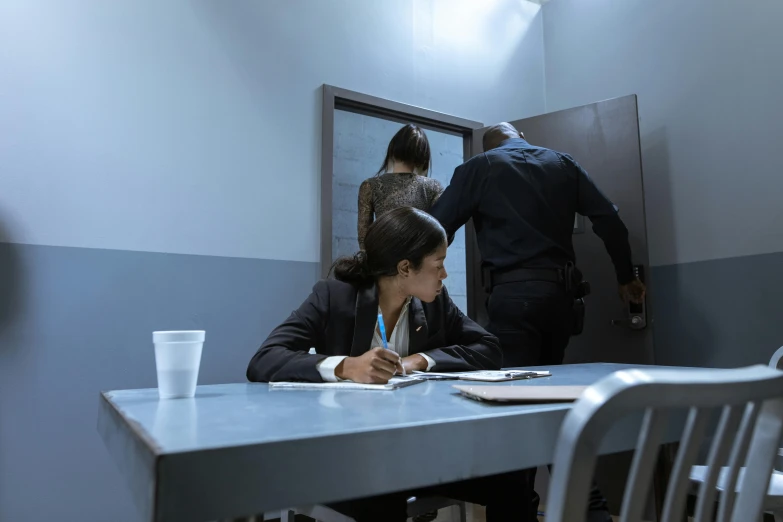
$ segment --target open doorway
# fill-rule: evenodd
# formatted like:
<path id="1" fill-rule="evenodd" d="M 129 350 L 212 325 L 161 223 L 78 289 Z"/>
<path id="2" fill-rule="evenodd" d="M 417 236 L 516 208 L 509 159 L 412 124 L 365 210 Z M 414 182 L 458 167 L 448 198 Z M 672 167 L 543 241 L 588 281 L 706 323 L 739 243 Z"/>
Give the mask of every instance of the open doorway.
<path id="1" fill-rule="evenodd" d="M 323 100 L 321 187 L 321 273 L 325 278 L 333 261 L 340 256 L 353 255 L 357 250 L 358 189 L 364 180 L 375 175 L 380 168 L 390 139 L 404 124 L 413 123 L 423 128 L 431 145 L 432 167 L 429 176 L 439 181 L 445 189 L 455 168 L 470 157 L 474 129 L 482 127 L 480 123 L 404 104 L 324 85 Z M 470 316 L 468 289 L 468 278 L 472 268 L 465 247 L 466 234 L 464 227 L 457 232 L 449 249 L 445 267 L 449 275 L 445 283 L 455 304 Z"/>

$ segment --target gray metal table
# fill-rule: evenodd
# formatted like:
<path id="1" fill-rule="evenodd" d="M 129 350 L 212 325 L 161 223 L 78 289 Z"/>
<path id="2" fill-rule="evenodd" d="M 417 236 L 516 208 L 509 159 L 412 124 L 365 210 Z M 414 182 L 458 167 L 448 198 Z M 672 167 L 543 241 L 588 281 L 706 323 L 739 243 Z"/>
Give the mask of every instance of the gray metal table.
<path id="1" fill-rule="evenodd" d="M 98 429 L 122 474 L 126 477 L 142 519 L 159 522 L 209 520 L 267 512 L 287 507 L 357 498 L 488 475 L 548 464 L 552 461 L 558 430 L 570 405 L 495 405 L 472 401 L 457 395 L 452 386 L 456 381 L 432 381 L 391 392 L 286 390 L 271 390 L 264 384 L 235 384 L 200 386 L 194 399 L 158 401 L 157 389 L 114 391 L 101 394 Z M 517 386 L 590 384 L 615 371 L 637 366 L 614 364 L 585 364 L 551 367 L 553 377 L 508 383 Z M 603 443 L 602 454 L 633 449 L 639 423 L 638 417 L 621 422 Z M 678 434 L 672 429 L 667 441 L 672 443 Z"/>

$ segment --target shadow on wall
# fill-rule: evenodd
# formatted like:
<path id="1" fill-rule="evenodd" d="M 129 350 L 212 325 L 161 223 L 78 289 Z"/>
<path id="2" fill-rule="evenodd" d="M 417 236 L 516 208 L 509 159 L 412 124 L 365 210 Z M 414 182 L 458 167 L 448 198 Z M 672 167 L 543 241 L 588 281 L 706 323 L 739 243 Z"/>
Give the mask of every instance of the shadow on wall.
<path id="1" fill-rule="evenodd" d="M 19 343 L 12 339 L 14 326 L 17 319 L 21 314 L 23 303 L 23 297 L 21 266 L 20 256 L 16 245 L 10 242 L 11 238 L 5 221 L 0 213 L 0 365 L 13 367 L 15 363 L 12 347 L 18 347 Z M 0 450 L 0 468 L 6 464 L 3 452 Z M 0 399 L 0 415 L 3 415 L 4 403 Z M 0 488 L 4 488 L 5 484 L 0 484 Z"/>
<path id="2" fill-rule="evenodd" d="M 676 259 L 677 252 L 675 218 L 673 200 L 673 193 L 667 131 L 665 127 L 661 127 L 641 137 L 643 172 L 648 239 L 648 245 L 660 245 L 665 246 L 664 250 L 670 254 L 666 257 Z M 656 257 L 651 255 L 651 260 Z"/>
<path id="3" fill-rule="evenodd" d="M 676 265 L 665 267 L 656 267 L 651 270 L 650 293 L 653 314 L 654 342 L 654 364 L 699 365 L 709 359 L 709 353 L 714 347 L 714 334 L 700 303 L 704 296 L 699 293 L 699 289 L 683 280 Z M 676 258 L 676 237 L 675 216 L 673 211 L 671 169 L 666 128 L 662 127 L 642 137 L 645 194 L 647 213 L 648 243 L 652 245 L 667 245 L 673 257 Z"/>
<path id="4" fill-rule="evenodd" d="M 3 346 L 13 346 L 17 343 L 3 342 L 15 320 L 21 312 L 23 301 L 21 264 L 20 257 L 15 244 L 11 243 L 11 238 L 4 220 L 0 214 L 0 354 Z"/>

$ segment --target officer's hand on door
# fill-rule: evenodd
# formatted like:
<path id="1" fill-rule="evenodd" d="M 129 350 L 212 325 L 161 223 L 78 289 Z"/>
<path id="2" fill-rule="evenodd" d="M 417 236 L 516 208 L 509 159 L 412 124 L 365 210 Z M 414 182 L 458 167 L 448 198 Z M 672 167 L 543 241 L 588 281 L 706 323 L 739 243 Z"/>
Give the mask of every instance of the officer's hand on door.
<path id="1" fill-rule="evenodd" d="M 621 299 L 626 303 L 630 302 L 638 304 L 643 303 L 646 292 L 646 288 L 643 282 L 637 278 L 630 282 L 624 285 L 620 285 L 619 292 Z"/>

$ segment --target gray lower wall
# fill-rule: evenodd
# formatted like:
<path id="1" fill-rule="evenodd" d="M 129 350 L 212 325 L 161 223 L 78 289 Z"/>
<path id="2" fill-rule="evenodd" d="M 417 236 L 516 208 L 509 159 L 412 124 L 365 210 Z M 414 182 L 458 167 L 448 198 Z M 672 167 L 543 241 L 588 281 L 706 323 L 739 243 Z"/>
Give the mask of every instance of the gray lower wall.
<path id="1" fill-rule="evenodd" d="M 783 252 L 777 253 L 653 267 L 652 272 L 652 296 L 655 313 L 654 334 L 656 363 L 713 367 L 733 367 L 767 362 L 775 350 L 783 344 Z"/>
<path id="2" fill-rule="evenodd" d="M 96 431 L 97 396 L 101 390 L 156 386 L 151 331 L 158 329 L 203 329 L 207 331 L 199 383 L 243 382 L 247 361 L 268 332 L 302 302 L 319 275 L 317 264 L 309 263 L 27 245 L 0 243 L 0 521 L 19 522 L 57 520 L 68 522 L 134 522 L 139 519 L 122 480 Z"/>

